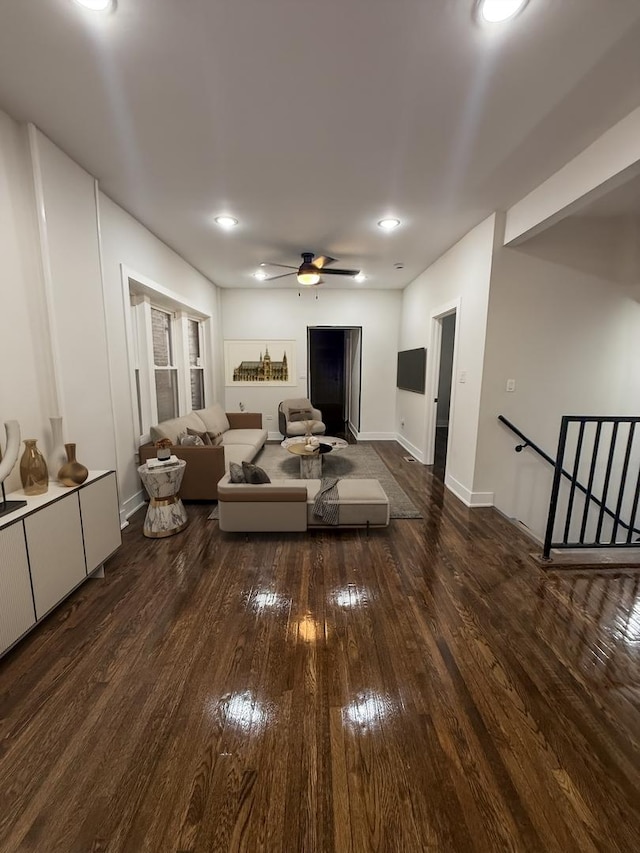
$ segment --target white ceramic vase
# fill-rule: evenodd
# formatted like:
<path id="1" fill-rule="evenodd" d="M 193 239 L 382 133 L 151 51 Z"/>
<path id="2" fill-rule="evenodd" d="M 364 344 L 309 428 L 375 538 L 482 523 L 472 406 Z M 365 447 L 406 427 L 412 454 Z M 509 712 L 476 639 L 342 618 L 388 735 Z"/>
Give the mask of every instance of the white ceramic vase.
<path id="1" fill-rule="evenodd" d="M 67 461 L 67 457 L 64 444 L 62 424 L 62 417 L 49 417 L 52 436 L 52 449 L 47 460 L 49 475 L 51 480 L 57 480 L 57 476 L 60 469 Z"/>

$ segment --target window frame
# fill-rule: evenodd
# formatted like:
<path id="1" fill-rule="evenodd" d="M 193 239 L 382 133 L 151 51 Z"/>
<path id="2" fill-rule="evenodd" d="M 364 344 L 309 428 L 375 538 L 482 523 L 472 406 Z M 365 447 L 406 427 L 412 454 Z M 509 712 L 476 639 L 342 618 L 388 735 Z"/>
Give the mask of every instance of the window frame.
<path id="1" fill-rule="evenodd" d="M 192 410 L 191 380 L 191 369 L 202 370 L 202 386 L 205 406 L 208 398 L 208 385 L 210 378 L 207 343 L 211 318 L 197 309 L 180 303 L 173 297 L 166 297 L 163 291 L 153 289 L 140 283 L 140 278 L 126 273 L 123 267 L 123 285 L 126 289 L 130 308 L 125 319 L 129 360 L 130 386 L 132 406 L 132 423 L 137 447 L 150 441 L 150 428 L 159 422 L 155 378 L 157 370 L 175 370 L 177 387 L 177 417 L 184 415 Z M 155 366 L 152 327 L 152 308 L 170 316 L 170 365 Z M 192 368 L 189 355 L 189 320 L 198 323 L 199 365 Z"/>

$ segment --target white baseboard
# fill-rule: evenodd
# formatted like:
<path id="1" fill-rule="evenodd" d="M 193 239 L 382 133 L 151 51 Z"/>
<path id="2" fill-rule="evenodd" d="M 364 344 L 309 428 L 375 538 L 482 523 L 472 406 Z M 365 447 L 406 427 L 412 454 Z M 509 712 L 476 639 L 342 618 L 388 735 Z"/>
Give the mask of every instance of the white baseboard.
<path id="1" fill-rule="evenodd" d="M 283 439 L 280 431 L 268 431 L 267 440 L 270 441 L 277 441 L 282 442 Z"/>
<path id="2" fill-rule="evenodd" d="M 128 522 L 127 519 L 144 505 L 146 496 L 144 491 L 141 490 L 132 496 L 126 500 L 125 500 L 120 509 L 120 513 L 121 527 L 127 526 Z"/>
<path id="3" fill-rule="evenodd" d="M 378 432 L 359 432 L 356 436 L 358 440 L 365 441 L 396 441 L 396 433 Z"/>
<path id="4" fill-rule="evenodd" d="M 404 448 L 418 461 L 424 464 L 424 453 L 415 446 L 404 437 L 400 434 L 396 434 L 396 441 Z"/>
<path id="5" fill-rule="evenodd" d="M 455 479 L 451 475 L 447 474 L 445 480 L 445 486 L 463 502 L 467 506 L 471 508 L 488 507 L 493 507 L 494 503 L 494 493 L 486 492 L 473 492 L 469 490 Z"/>

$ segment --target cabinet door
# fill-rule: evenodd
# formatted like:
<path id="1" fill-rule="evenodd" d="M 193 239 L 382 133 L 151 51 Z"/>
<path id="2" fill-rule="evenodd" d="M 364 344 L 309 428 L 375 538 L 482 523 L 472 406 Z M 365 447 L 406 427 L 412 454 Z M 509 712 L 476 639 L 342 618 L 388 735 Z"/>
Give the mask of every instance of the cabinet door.
<path id="1" fill-rule="evenodd" d="M 121 544 L 121 535 L 115 473 L 113 473 L 83 487 L 80 491 L 80 503 L 86 560 L 87 572 L 89 574 L 106 560 Z"/>
<path id="2" fill-rule="evenodd" d="M 86 577 L 86 570 L 78 496 L 76 491 L 24 519 L 37 618 L 41 618 Z"/>
<path id="3" fill-rule="evenodd" d="M 32 596 L 24 531 L 22 522 L 18 522 L 0 531 L 0 654 L 10 646 L 36 622 Z"/>

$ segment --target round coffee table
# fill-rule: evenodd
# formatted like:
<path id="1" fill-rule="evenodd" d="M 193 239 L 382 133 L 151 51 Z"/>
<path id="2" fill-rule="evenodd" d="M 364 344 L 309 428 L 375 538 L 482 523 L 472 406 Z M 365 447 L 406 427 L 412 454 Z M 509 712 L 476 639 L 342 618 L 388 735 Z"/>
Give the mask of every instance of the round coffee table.
<path id="1" fill-rule="evenodd" d="M 318 446 L 312 450 L 307 450 L 304 440 L 291 443 L 285 448 L 291 453 L 298 456 L 300 461 L 300 479 L 322 479 L 322 455 Z"/>
<path id="2" fill-rule="evenodd" d="M 317 440 L 321 444 L 326 445 L 331 447 L 332 451 L 336 451 L 341 450 L 349 446 L 348 442 L 343 439 L 333 436 L 317 435 L 312 437 Z M 281 447 L 288 449 L 294 444 L 305 444 L 308 438 L 305 436 L 297 436 L 293 437 L 287 438 L 281 442 Z"/>

